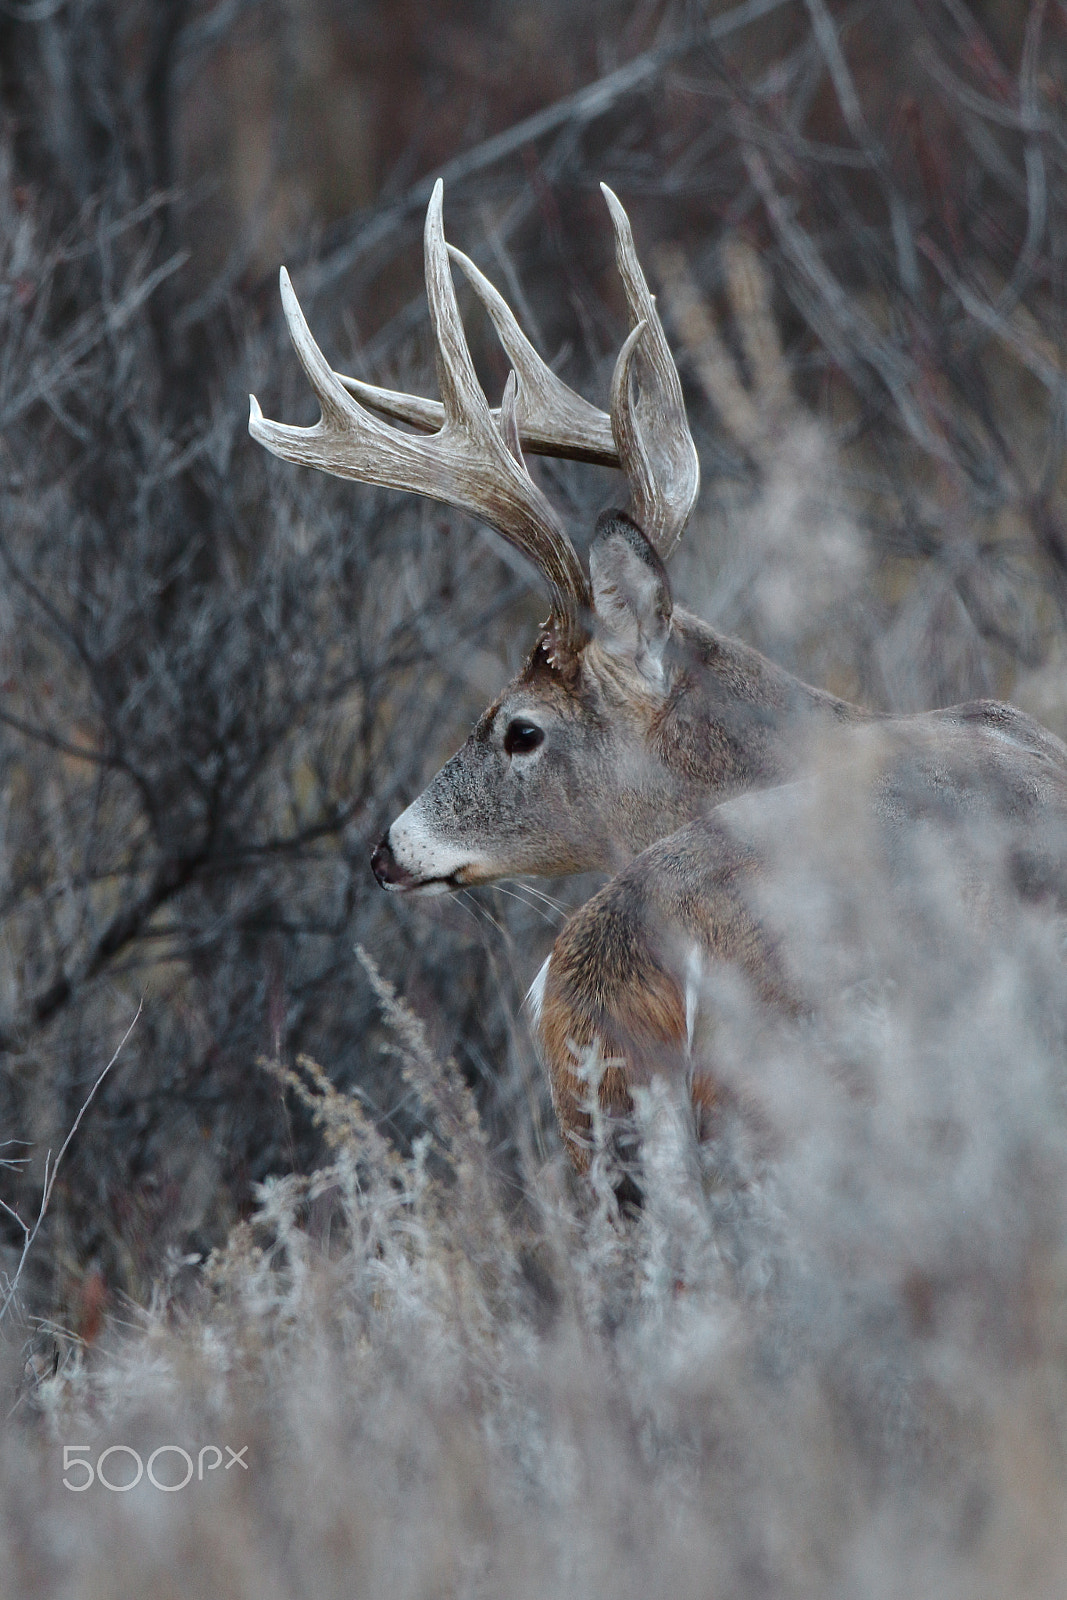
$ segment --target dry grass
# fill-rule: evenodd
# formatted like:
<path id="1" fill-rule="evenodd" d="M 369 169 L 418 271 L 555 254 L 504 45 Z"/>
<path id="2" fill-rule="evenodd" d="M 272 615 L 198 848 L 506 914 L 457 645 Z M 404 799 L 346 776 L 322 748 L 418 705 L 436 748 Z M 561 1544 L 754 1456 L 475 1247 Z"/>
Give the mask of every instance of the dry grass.
<path id="1" fill-rule="evenodd" d="M 91 1350 L 66 1342 L 58 1372 L 26 1376 L 3 1462 L 3 1564 L 21 1594 L 444 1595 L 845 1594 L 1054 1595 L 1065 1578 L 1067 1480 L 1067 1133 L 1065 920 L 1026 910 L 1006 926 L 973 921 L 948 867 L 913 879 L 907 936 L 875 874 L 834 883 L 821 838 L 780 894 L 802 894 L 805 961 L 819 969 L 849 928 L 851 961 L 834 1015 L 769 1034 L 738 989 L 713 994 L 723 1070 L 745 1103 L 700 1166 L 683 1110 L 656 1088 L 637 1105 L 646 1205 L 621 1218 L 608 1185 L 579 1186 L 558 1160 L 509 1180 L 491 1150 L 468 1089 L 429 1051 L 419 1019 L 379 978 L 375 982 L 401 1071 L 421 1102 L 428 1132 L 402 1155 L 312 1061 L 263 1065 L 309 1108 L 326 1147 L 318 1170 L 263 1183 L 252 1215 L 204 1265 L 194 1294 L 158 1296 Z M 129 1494 L 63 1489 L 62 1448 L 156 1447 L 249 1446 L 244 1467 L 218 1468 L 170 1496 L 143 1479 Z M 114 1482 L 132 1474 L 129 1454 L 104 1462 Z M 173 1483 L 183 1464 L 173 1455 L 154 1470 Z"/>

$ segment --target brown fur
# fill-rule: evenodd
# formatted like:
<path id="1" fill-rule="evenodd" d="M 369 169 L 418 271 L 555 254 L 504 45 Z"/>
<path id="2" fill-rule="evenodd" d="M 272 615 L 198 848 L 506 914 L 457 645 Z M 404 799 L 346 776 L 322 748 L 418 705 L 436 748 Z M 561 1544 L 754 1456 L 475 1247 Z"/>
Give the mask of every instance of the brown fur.
<path id="1" fill-rule="evenodd" d="M 648 946 L 644 929 L 623 904 L 606 905 L 602 897 L 619 898 L 614 882 L 570 920 L 554 951 L 541 1011 L 540 1030 L 556 1113 L 568 1150 L 580 1171 L 588 1164 L 588 1115 L 584 1107 L 594 1089 L 604 1112 L 624 1115 L 630 1108 L 630 1085 L 648 1081 L 658 1071 L 674 1074 L 686 1036 L 684 995 Z"/>
<path id="2" fill-rule="evenodd" d="M 806 1005 L 790 984 L 771 938 L 750 908 L 749 896 L 760 869 L 759 856 L 712 817 L 692 824 L 651 847 L 593 897 L 570 920 L 554 945 L 541 1002 L 539 1031 L 557 1115 L 568 1149 L 580 1171 L 587 1166 L 589 1076 L 602 1069 L 597 1090 L 601 1109 L 623 1115 L 631 1109 L 630 1087 L 647 1084 L 657 1075 L 688 1084 L 700 1131 L 708 1132 L 721 1094 L 710 1063 L 693 1064 L 688 1055 L 684 972 L 686 952 L 695 945 L 709 960 L 728 962 L 746 974 L 758 999 L 781 1014 L 797 1015 Z"/>

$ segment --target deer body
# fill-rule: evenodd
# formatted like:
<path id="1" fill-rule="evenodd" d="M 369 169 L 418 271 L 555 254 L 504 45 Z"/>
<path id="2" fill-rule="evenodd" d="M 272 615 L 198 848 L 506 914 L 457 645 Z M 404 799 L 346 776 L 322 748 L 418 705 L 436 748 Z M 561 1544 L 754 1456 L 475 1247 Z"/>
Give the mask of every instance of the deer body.
<path id="1" fill-rule="evenodd" d="M 654 676 L 608 634 L 609 623 L 569 661 L 549 664 L 550 641 L 542 637 L 525 668 L 482 717 L 468 740 L 389 830 L 374 853 L 374 869 L 384 888 L 431 893 L 517 874 L 604 870 L 616 875 L 569 920 L 530 995 L 560 1131 L 579 1170 L 587 1165 L 591 1071 L 603 1110 L 613 1116 L 627 1113 L 631 1090 L 658 1075 L 683 1081 L 692 1099 L 698 1132 L 711 1132 L 721 1090 L 713 1054 L 693 1054 L 694 975 L 726 965 L 744 978 L 757 1004 L 796 1018 L 818 1002 L 791 977 L 780 944 L 759 907 L 759 887 L 784 839 L 803 830 L 811 804 L 805 775 L 826 770 L 859 794 L 888 854 L 924 816 L 949 836 L 964 825 L 1007 829 L 1009 865 L 1027 879 L 1025 849 L 1046 828 L 1063 829 L 1053 852 L 1067 851 L 1067 747 L 1024 713 L 1000 702 L 982 701 L 906 717 L 880 717 L 812 687 L 684 611 L 674 611 L 662 586 L 651 601 L 626 583 L 624 552 L 638 532 L 621 517 L 603 518 L 592 552 L 594 574 L 606 564 L 605 546 L 615 545 L 615 604 L 626 598 L 637 620 L 625 635 L 632 642 L 646 624 L 639 602 L 671 626 Z M 543 736 L 532 750 L 508 753 L 508 728 L 535 729 Z"/>
<path id="2" fill-rule="evenodd" d="M 685 1079 L 701 1133 L 712 1125 L 719 1095 L 713 1053 L 693 1047 L 700 974 L 716 966 L 741 975 L 761 1003 L 780 1016 L 798 1016 L 817 1002 L 790 969 L 786 941 L 762 908 L 760 887 L 783 843 L 804 827 L 820 797 L 811 787 L 828 768 L 874 828 L 871 847 L 893 862 L 910 834 L 931 821 L 953 832 L 977 820 L 1000 831 L 1007 874 L 1025 893 L 1064 892 L 1067 885 L 1067 746 L 1019 711 L 990 701 L 902 718 L 881 718 L 804 683 L 674 605 L 664 563 L 679 538 L 697 492 L 698 471 L 676 371 L 619 202 L 607 194 L 633 326 L 616 363 L 610 417 L 575 396 L 537 357 L 503 301 L 470 261 L 444 244 L 439 184 L 426 217 L 427 289 L 438 343 L 441 404 L 381 390 L 334 373 L 314 343 L 283 272 L 283 297 L 295 346 L 320 400 L 323 420 L 310 430 L 266 422 L 253 399 L 250 431 L 275 453 L 347 476 L 433 495 L 481 516 L 534 563 L 552 594 L 552 612 L 523 670 L 483 714 L 466 743 L 386 832 L 371 858 L 375 876 L 391 892 L 439 893 L 518 874 L 554 875 L 597 869 L 616 875 L 567 923 L 535 985 L 532 1000 L 562 1134 L 576 1166 L 585 1166 L 589 1063 L 596 1062 L 599 1100 L 608 1111 L 626 1111 L 632 1089 L 658 1074 Z M 632 512 L 602 515 L 590 550 L 588 579 L 559 520 L 524 468 L 523 448 L 622 466 L 630 484 Z M 456 306 L 449 251 L 494 321 L 514 369 L 499 412 L 492 413 L 476 382 Z M 372 412 L 402 418 L 431 437 L 401 433 Z"/>
<path id="3" fill-rule="evenodd" d="M 1067 910 L 1067 746 L 1013 707 L 987 700 L 910 718 L 863 720 L 832 738 L 833 762 L 804 777 L 722 803 L 645 849 L 569 919 L 530 994 L 559 1124 L 572 1158 L 581 1171 L 588 1164 L 590 1080 L 597 1083 L 601 1107 L 612 1116 L 628 1113 L 632 1089 L 660 1075 L 683 1083 L 692 1100 L 698 1137 L 711 1136 L 722 1091 L 712 1032 L 695 1038 L 707 975 L 725 967 L 746 986 L 752 1019 L 762 1011 L 793 1020 L 817 1009 L 823 997 L 791 968 L 789 942 L 805 934 L 792 917 L 783 927 L 765 910 L 763 889 L 792 851 L 802 852 L 829 785 L 849 789 L 865 840 L 864 867 L 877 894 L 902 881 L 917 863 L 908 860 L 908 838 L 925 822 L 939 855 L 954 854 L 957 878 L 966 882 L 971 845 L 995 838 L 1004 847 L 991 872 L 987 851 L 980 863 L 981 884 L 962 914 L 1019 892 L 1032 899 L 1052 896 Z"/>

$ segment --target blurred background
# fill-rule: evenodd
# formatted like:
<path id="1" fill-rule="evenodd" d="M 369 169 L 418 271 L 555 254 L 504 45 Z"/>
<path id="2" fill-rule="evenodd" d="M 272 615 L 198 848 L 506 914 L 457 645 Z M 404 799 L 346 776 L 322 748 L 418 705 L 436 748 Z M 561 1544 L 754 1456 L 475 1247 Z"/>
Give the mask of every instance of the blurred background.
<path id="1" fill-rule="evenodd" d="M 703 470 L 703 497 L 671 571 L 678 601 L 820 684 L 875 707 L 912 710 L 983 695 L 1007 696 L 1067 734 L 1067 503 L 1064 496 L 1067 8 L 1058 0 L 517 0 L 481 4 L 419 0 L 4 0 L 0 8 L 0 1107 L 2 1199 L 29 1219 L 39 1207 L 45 1169 L 143 999 L 140 1021 L 71 1145 L 21 1288 L 28 1311 L 92 1342 L 106 1317 L 185 1271 L 249 1212 L 255 1183 L 314 1163 L 320 1135 L 261 1063 L 311 1055 L 403 1151 L 421 1129 L 420 1107 L 396 1069 L 357 945 L 366 947 L 474 1088 L 503 1171 L 522 1149 L 551 1154 L 556 1139 L 520 1003 L 564 915 L 591 884 L 510 886 L 410 906 L 380 893 L 368 869 L 369 850 L 523 659 L 545 602 L 491 535 L 445 509 L 279 464 L 246 435 L 249 389 L 273 418 L 310 423 L 316 413 L 279 316 L 277 266 L 287 263 L 313 330 L 336 369 L 432 396 L 435 382 L 421 274 L 421 224 L 433 177 L 444 175 L 446 231 L 502 289 L 541 352 L 569 383 L 603 406 L 626 318 L 599 181 L 621 195 L 676 351 Z M 598 510 L 622 492 L 606 471 L 540 462 L 533 467 L 582 548 Z M 460 291 L 476 363 L 494 404 L 508 372 L 483 319 Z M 13 1270 L 23 1238 L 9 1215 L 0 1264 Z"/>

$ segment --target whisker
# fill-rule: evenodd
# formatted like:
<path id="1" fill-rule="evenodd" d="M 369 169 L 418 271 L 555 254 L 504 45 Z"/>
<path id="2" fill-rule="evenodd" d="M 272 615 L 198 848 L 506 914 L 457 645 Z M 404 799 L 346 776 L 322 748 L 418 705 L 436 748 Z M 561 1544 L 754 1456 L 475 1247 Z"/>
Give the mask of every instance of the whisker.
<path id="1" fill-rule="evenodd" d="M 518 901 L 528 909 L 540 916 L 545 922 L 554 927 L 558 925 L 558 919 L 550 916 L 538 905 L 532 901 L 527 899 L 521 891 L 526 886 L 518 885 L 511 889 L 507 888 L 499 881 L 495 886 L 499 892 Z"/>
<path id="2" fill-rule="evenodd" d="M 507 939 L 508 931 L 498 919 L 468 890 L 460 890 L 457 897 L 474 916 L 476 921 L 479 916 L 496 930 L 501 935 Z"/>
<path id="3" fill-rule="evenodd" d="M 524 880 L 508 879 L 517 888 L 535 897 L 563 916 L 570 915 L 570 908 L 563 902 L 556 899 L 534 885 Z"/>

